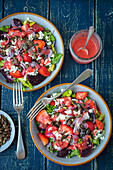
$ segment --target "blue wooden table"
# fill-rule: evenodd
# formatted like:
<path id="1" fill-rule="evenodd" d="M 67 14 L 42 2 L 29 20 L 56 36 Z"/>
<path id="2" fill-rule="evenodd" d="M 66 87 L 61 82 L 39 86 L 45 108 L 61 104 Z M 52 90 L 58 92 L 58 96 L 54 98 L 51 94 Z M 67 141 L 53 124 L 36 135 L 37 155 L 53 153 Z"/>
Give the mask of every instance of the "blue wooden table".
<path id="1" fill-rule="evenodd" d="M 84 170 L 82 169 L 91 170 L 113 170 L 113 135 L 112 135 L 108 144 L 104 151 L 95 159 L 90 162 L 86 164 L 74 167 L 68 167 L 56 164 L 52 162 L 47 159 L 38 151 L 33 142 L 31 138 L 29 127 L 29 121 L 26 120 L 25 116 L 31 107 L 40 95 L 49 88 L 60 83 L 72 82 L 79 74 L 87 68 L 91 68 L 94 72 L 93 77 L 82 83 L 94 89 L 104 98 L 112 113 L 113 107 L 113 58 L 112 54 L 113 50 L 113 0 L 0 0 L 0 19 L 10 14 L 18 12 L 30 12 L 38 14 L 46 18 L 52 22 L 56 26 L 60 33 L 62 37 L 64 42 L 65 52 L 65 56 L 63 65 L 60 71 L 54 80 L 46 86 L 36 91 L 24 93 L 25 108 L 21 115 L 21 120 L 23 136 L 25 142 L 26 154 L 26 159 L 22 160 L 18 160 L 15 153 L 16 149 L 17 142 L 18 124 L 17 113 L 14 111 L 12 103 L 12 91 L 1 86 L 1 109 L 6 112 L 11 116 L 14 121 L 16 128 L 16 133 L 15 138 L 11 146 L 6 150 L 0 154 L 0 170 L 14 170 L 18 169 L 33 170 L 37 169 L 38 170 L 71 170 L 76 169 Z M 75 62 L 72 58 L 69 51 L 69 41 L 72 35 L 77 31 L 81 29 L 85 29 L 94 24 L 96 31 L 102 39 L 103 47 L 101 55 L 95 61 L 90 64 L 85 65 L 81 65 Z"/>

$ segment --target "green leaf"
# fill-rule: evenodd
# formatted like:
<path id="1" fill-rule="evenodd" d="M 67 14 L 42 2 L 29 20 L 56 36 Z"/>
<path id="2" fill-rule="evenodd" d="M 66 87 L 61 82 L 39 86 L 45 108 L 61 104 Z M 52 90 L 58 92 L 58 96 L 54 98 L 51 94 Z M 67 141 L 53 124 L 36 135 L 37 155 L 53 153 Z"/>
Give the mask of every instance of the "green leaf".
<path id="1" fill-rule="evenodd" d="M 40 54 L 41 50 L 38 46 L 38 51 Z"/>
<path id="2" fill-rule="evenodd" d="M 61 95 L 64 97 L 70 97 L 72 94 L 72 90 L 68 89 L 70 90 L 68 90 Z"/>
<path id="3" fill-rule="evenodd" d="M 56 54 L 56 51 L 54 45 L 53 44 L 51 45 L 53 53 Z"/>
<path id="4" fill-rule="evenodd" d="M 76 97 L 76 96 L 75 92 L 74 94 L 71 95 L 73 99 L 74 98 Z"/>
<path id="5" fill-rule="evenodd" d="M 93 146 L 101 144 L 100 143 L 100 139 L 98 137 L 97 139 L 93 139 L 92 142 Z"/>
<path id="6" fill-rule="evenodd" d="M 52 56 L 51 63 L 54 64 L 58 63 L 63 55 L 59 53 L 57 54 L 55 54 L 53 58 Z"/>
<path id="7" fill-rule="evenodd" d="M 55 106 L 51 105 L 47 105 L 45 109 L 46 109 L 47 113 L 52 113 L 55 108 Z"/>
<path id="8" fill-rule="evenodd" d="M 30 83 L 28 79 L 27 78 L 25 82 L 24 78 L 19 78 L 19 81 L 21 81 L 24 87 L 28 87 L 28 88 L 32 89 L 33 87 Z M 25 91 L 25 90 L 24 89 L 24 91 Z"/>
<path id="9" fill-rule="evenodd" d="M 8 28 L 9 30 L 10 26 L 2 26 L 1 28 L 0 26 L 0 30 L 2 30 L 4 32 L 8 32 Z"/>
<path id="10" fill-rule="evenodd" d="M 51 33 L 50 38 L 50 39 L 52 42 L 55 41 L 55 38 Z"/>
<path id="11" fill-rule="evenodd" d="M 102 121 L 104 119 L 105 115 L 106 114 L 100 114 L 97 110 L 96 113 L 96 119 L 100 121 Z"/>
<path id="12" fill-rule="evenodd" d="M 5 60 L 1 60 L 0 63 L 0 69 L 4 64 Z"/>
<path id="13" fill-rule="evenodd" d="M 76 150 L 72 150 L 71 153 L 66 157 L 71 158 L 71 157 L 76 155 L 80 157 L 81 157 L 80 151 L 77 149 Z"/>
<path id="14" fill-rule="evenodd" d="M 49 141 L 52 142 L 53 142 L 53 138 L 49 138 Z"/>
<path id="15" fill-rule="evenodd" d="M 33 45 L 36 46 L 39 44 L 37 43 L 35 44 Z"/>
<path id="16" fill-rule="evenodd" d="M 78 143 L 83 143 L 82 139 L 80 137 L 78 140 Z"/>

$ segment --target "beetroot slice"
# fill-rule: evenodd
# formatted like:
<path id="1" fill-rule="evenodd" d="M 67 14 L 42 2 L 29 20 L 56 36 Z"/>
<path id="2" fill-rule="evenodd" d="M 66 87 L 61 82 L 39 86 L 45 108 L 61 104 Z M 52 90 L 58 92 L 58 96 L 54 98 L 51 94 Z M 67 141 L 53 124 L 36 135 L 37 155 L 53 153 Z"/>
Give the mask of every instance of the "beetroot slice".
<path id="1" fill-rule="evenodd" d="M 68 151 L 67 148 L 64 149 L 58 152 L 57 157 L 66 157 L 68 155 Z"/>
<path id="2" fill-rule="evenodd" d="M 13 80 L 7 77 L 6 73 L 2 70 L 1 71 L 2 75 L 5 77 L 8 83 L 13 83 Z"/>
<path id="3" fill-rule="evenodd" d="M 88 157 L 86 156 L 90 155 L 91 151 L 92 151 L 92 147 L 90 147 L 86 149 L 81 151 L 81 157 Z"/>
<path id="4" fill-rule="evenodd" d="M 12 22 L 11 20 L 12 27 L 16 26 L 21 27 L 23 25 L 21 21 L 19 19 L 13 18 Z"/>
<path id="5" fill-rule="evenodd" d="M 37 74 L 36 76 L 27 75 L 27 77 L 29 81 L 31 84 L 31 85 L 35 86 L 33 85 L 38 85 L 39 84 L 43 81 L 44 81 L 46 77 L 42 76 L 41 74 Z"/>

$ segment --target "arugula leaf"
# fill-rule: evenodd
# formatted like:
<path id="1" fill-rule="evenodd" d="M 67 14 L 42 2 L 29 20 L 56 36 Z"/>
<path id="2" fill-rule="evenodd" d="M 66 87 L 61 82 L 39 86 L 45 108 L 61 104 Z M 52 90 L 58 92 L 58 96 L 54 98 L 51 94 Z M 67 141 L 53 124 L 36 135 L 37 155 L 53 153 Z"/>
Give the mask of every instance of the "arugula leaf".
<path id="1" fill-rule="evenodd" d="M 22 78 L 18 78 L 20 82 L 21 81 L 23 85 L 23 91 L 25 91 L 25 87 L 29 87 L 31 90 L 33 87 L 30 83 L 28 79 L 26 79 L 26 81 Z"/>
<path id="2" fill-rule="evenodd" d="M 52 113 L 55 108 L 55 106 L 51 105 L 48 104 L 45 109 L 46 109 L 47 113 Z"/>
<path id="3" fill-rule="evenodd" d="M 0 26 L 0 30 L 2 30 L 4 32 L 8 32 L 8 28 L 9 30 L 10 26 L 2 26 L 1 28 Z"/>
<path id="4" fill-rule="evenodd" d="M 53 142 L 53 138 L 49 138 L 49 141 L 52 142 Z"/>
<path id="5" fill-rule="evenodd" d="M 55 38 L 51 33 L 50 38 L 50 39 L 52 42 L 55 41 Z"/>
<path id="6" fill-rule="evenodd" d="M 72 90 L 68 89 L 70 90 L 68 90 L 61 95 L 65 97 L 70 97 L 72 94 Z"/>
<path id="7" fill-rule="evenodd" d="M 100 141 L 100 139 L 98 138 L 96 139 L 92 139 L 92 141 L 91 141 L 93 145 L 93 146 L 98 145 L 99 145 Z"/>
<path id="8" fill-rule="evenodd" d="M 4 64 L 5 60 L 1 60 L 0 63 L 0 69 Z"/>
<path id="9" fill-rule="evenodd" d="M 51 58 L 51 63 L 54 64 L 58 63 L 63 55 L 59 53 L 57 55 L 56 53 L 52 59 Z"/>
<path id="10" fill-rule="evenodd" d="M 76 94 L 74 93 L 70 96 L 73 98 L 77 97 L 76 96 Z"/>
<path id="11" fill-rule="evenodd" d="M 53 53 L 56 54 L 56 51 L 54 45 L 53 44 L 51 45 Z"/>
<path id="12" fill-rule="evenodd" d="M 96 115 L 96 119 L 100 121 L 104 120 L 105 114 L 100 114 L 97 110 Z"/>
<path id="13" fill-rule="evenodd" d="M 83 143 L 82 139 L 80 137 L 78 140 L 78 143 Z"/>
<path id="14" fill-rule="evenodd" d="M 81 157 L 80 151 L 77 149 L 76 150 L 72 150 L 71 153 L 66 157 L 71 158 L 71 157 L 76 155 L 80 157 Z"/>

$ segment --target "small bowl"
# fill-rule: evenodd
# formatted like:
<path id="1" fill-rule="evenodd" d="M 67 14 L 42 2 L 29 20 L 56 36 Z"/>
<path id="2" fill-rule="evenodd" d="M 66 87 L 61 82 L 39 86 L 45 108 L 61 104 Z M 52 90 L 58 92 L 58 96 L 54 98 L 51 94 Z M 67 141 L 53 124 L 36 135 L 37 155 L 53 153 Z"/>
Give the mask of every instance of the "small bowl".
<path id="1" fill-rule="evenodd" d="M 96 45 L 97 49 L 97 51 L 96 55 L 92 56 L 94 57 L 88 58 L 82 58 L 76 55 L 72 47 L 74 42 L 75 42 L 75 40 L 79 39 L 81 37 L 87 37 L 88 33 L 88 32 L 87 28 L 86 30 L 81 30 L 75 33 L 72 37 L 69 44 L 70 53 L 71 53 L 73 59 L 80 64 L 87 64 L 91 62 L 97 58 L 100 54 L 102 50 L 102 43 L 101 39 L 97 33 L 95 31 L 92 35 L 91 38 Z"/>
<path id="2" fill-rule="evenodd" d="M 0 115 L 4 115 L 8 120 L 10 123 L 11 129 L 12 127 L 11 133 L 10 140 L 5 143 L 5 144 L 0 147 L 0 152 L 4 151 L 5 150 L 10 146 L 14 139 L 15 135 L 15 126 L 13 121 L 10 116 L 6 113 L 4 111 L 0 110 Z"/>
<path id="3" fill-rule="evenodd" d="M 50 153 L 42 143 L 40 139 L 37 134 L 38 132 L 35 121 L 36 120 L 30 121 L 30 132 L 35 145 L 40 152 L 46 157 L 50 160 L 56 163 L 63 165 L 70 166 L 74 166 L 84 164 L 92 160 L 96 157 L 103 151 L 107 144 L 110 138 L 112 129 L 112 121 L 110 111 L 105 101 L 104 100 L 97 92 L 90 88 L 86 86 L 79 84 L 77 85 L 72 87 L 71 89 L 73 92 L 82 91 L 86 91 L 88 92 L 88 96 L 94 100 L 95 100 L 103 115 L 104 113 L 105 115 L 105 136 L 104 140 L 101 141 L 99 146 L 98 146 L 92 151 L 90 155 L 86 157 L 82 157 L 80 158 L 76 156 L 75 156 L 71 158 L 60 158 L 56 156 L 56 153 Z M 53 87 L 49 89 L 41 95 L 38 99 L 38 100 L 42 98 L 52 94 L 55 92 L 60 92 L 62 88 L 63 89 L 64 89 L 70 85 L 70 83 L 66 83 L 64 84 L 60 84 Z"/>
<path id="4" fill-rule="evenodd" d="M 56 48 L 57 53 L 59 53 L 63 54 L 62 58 L 60 60 L 56 65 L 56 67 L 54 71 L 53 71 L 49 77 L 48 77 L 43 81 L 39 84 L 34 86 L 33 85 L 33 89 L 30 89 L 26 88 L 25 92 L 32 91 L 33 91 L 41 88 L 45 86 L 53 80 L 56 76 L 60 70 L 63 63 L 64 57 L 64 46 L 62 38 L 58 30 L 57 29 L 50 21 L 43 17 L 39 15 L 33 13 L 27 12 L 19 12 L 21 13 L 16 13 L 9 15 L 4 18 L 0 20 L 0 27 L 4 26 L 5 25 L 10 25 L 13 18 L 16 18 L 22 20 L 20 21 L 24 21 L 28 18 L 29 18 L 37 23 L 41 25 L 43 25 L 44 28 L 48 28 L 53 34 L 56 39 L 55 50 Z M 9 89 L 13 90 L 13 84 L 9 83 L 6 82 L 6 80 L 2 74 L 0 72 L 0 84 L 4 86 Z"/>

